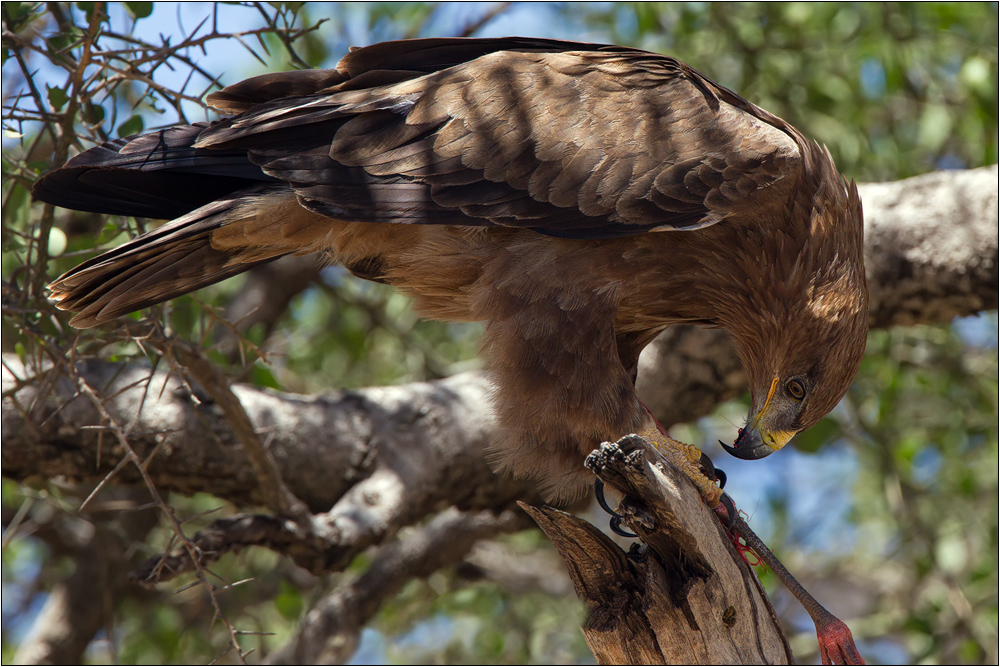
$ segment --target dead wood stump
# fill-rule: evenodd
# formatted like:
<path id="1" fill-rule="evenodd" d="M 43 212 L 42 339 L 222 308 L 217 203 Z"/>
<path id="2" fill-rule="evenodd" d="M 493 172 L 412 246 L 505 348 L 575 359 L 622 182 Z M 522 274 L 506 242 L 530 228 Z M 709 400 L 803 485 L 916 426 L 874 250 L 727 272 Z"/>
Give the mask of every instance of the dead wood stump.
<path id="1" fill-rule="evenodd" d="M 639 436 L 628 436 L 615 443 L 606 443 L 588 457 L 587 465 L 601 480 L 624 495 L 618 510 L 642 541 L 627 552 L 590 523 L 554 508 L 522 505 L 548 536 L 563 557 L 579 597 L 587 603 L 589 614 L 583 629 L 586 641 L 600 664 L 790 664 L 792 653 L 756 576 L 735 549 L 716 517 L 706 506 L 694 485 Z"/>

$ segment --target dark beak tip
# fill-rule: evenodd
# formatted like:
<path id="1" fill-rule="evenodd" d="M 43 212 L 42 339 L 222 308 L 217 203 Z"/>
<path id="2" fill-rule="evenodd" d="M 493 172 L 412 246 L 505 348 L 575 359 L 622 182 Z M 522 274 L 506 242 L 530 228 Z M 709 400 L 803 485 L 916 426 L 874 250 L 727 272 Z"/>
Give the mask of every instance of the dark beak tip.
<path id="1" fill-rule="evenodd" d="M 745 460 L 759 460 L 767 457 L 775 451 L 765 445 L 761 445 L 746 453 Z"/>
<path id="2" fill-rule="evenodd" d="M 766 457 L 775 451 L 760 442 L 755 446 L 745 438 L 742 437 L 737 439 L 736 443 L 732 446 L 726 444 L 720 440 L 719 442 L 723 449 L 729 454 L 737 458 L 744 460 L 758 460 Z"/>
<path id="3" fill-rule="evenodd" d="M 728 445 L 719 439 L 719 443 L 724 450 L 729 454 L 733 456 L 738 456 L 736 447 Z"/>

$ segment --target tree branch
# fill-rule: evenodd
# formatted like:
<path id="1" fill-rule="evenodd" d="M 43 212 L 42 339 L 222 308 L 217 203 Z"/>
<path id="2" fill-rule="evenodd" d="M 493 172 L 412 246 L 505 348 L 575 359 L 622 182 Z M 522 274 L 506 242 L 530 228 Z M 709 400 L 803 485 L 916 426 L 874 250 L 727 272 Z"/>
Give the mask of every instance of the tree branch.
<path id="1" fill-rule="evenodd" d="M 871 298 L 871 326 L 879 327 L 949 321 L 955 317 L 998 308 L 998 166 L 994 165 L 974 170 L 935 172 L 897 182 L 862 184 L 859 188 L 865 210 L 866 260 Z"/>
<path id="2" fill-rule="evenodd" d="M 452 508 L 440 514 L 427 525 L 400 539 L 386 544 L 379 548 L 365 573 L 343 584 L 309 611 L 290 643 L 268 657 L 267 664 L 341 664 L 349 660 L 357 646 L 361 631 L 378 610 L 384 600 L 398 592 L 410 579 L 427 577 L 443 567 L 456 563 L 464 557 L 478 540 L 528 527 L 528 520 L 520 512 L 506 511 L 498 515 L 488 511 L 464 513 Z"/>
<path id="3" fill-rule="evenodd" d="M 619 510 L 643 540 L 626 553 L 599 530 L 583 520 L 552 508 L 525 508 L 551 540 L 564 558 L 578 595 L 590 609 L 583 630 L 588 644 L 600 664 L 788 664 L 793 658 L 776 617 L 754 574 L 736 551 L 693 483 L 637 436 L 627 436 L 616 443 L 605 443 L 587 459 L 587 466 L 604 481 L 626 495 Z"/>
<path id="4" fill-rule="evenodd" d="M 267 449 L 285 486 L 314 512 L 307 521 L 291 522 L 279 517 L 243 516 L 218 521 L 193 539 L 203 564 L 245 546 L 262 545 L 286 554 L 314 573 L 342 569 L 358 553 L 446 506 L 499 512 L 512 507 L 516 498 L 537 497 L 531 485 L 493 475 L 483 454 L 493 425 L 481 406 L 486 405 L 485 388 L 480 376 L 465 374 L 437 382 L 371 389 L 311 399 L 237 385 L 231 388 L 256 431 L 267 434 Z M 160 489 L 191 493 L 205 490 L 244 507 L 267 504 L 274 492 L 266 493 L 223 411 L 214 403 L 193 400 L 182 382 L 161 371 L 97 362 L 81 362 L 75 369 L 89 386 L 102 389 L 104 412 L 128 427 L 131 447 L 143 460 L 157 450 L 144 472 Z M 102 412 L 76 394 L 75 384 L 64 378 L 53 378 L 54 369 L 28 369 L 13 354 L 4 357 L 3 474 L 22 481 L 61 476 L 96 484 L 113 469 L 121 454 L 101 450 Z M 183 549 L 146 565 L 138 576 L 148 583 L 163 580 L 194 566 Z M 134 466 L 123 466 L 114 478 L 120 483 L 140 482 Z"/>

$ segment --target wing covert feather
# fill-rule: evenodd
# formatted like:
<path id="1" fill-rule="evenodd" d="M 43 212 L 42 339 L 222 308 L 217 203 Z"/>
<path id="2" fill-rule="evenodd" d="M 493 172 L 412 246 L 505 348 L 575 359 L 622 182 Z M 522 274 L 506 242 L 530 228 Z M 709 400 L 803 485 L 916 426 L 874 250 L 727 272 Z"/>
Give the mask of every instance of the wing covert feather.
<path id="1" fill-rule="evenodd" d="M 669 57 L 629 49 L 590 47 L 558 52 L 559 42 L 528 40 L 508 44 L 513 50 L 495 50 L 496 45 L 422 39 L 412 49 L 413 65 L 406 65 L 405 44 L 391 52 L 354 51 L 337 67 L 341 77 L 301 77 L 285 87 L 298 91 L 311 80 L 335 84 L 313 94 L 264 102 L 201 132 L 196 148 L 245 149 L 268 176 L 289 181 L 308 209 L 357 221 L 518 226 L 560 236 L 595 238 L 657 230 L 694 230 L 739 214 L 783 179 L 795 180 L 801 161 L 801 137 L 788 125 Z M 374 82 L 391 81 L 368 89 L 356 86 L 359 76 Z M 228 96 L 228 101 L 252 99 L 254 93 L 243 90 Z M 451 63 L 462 54 L 480 57 Z M 282 87 L 268 79 L 270 90 Z"/>

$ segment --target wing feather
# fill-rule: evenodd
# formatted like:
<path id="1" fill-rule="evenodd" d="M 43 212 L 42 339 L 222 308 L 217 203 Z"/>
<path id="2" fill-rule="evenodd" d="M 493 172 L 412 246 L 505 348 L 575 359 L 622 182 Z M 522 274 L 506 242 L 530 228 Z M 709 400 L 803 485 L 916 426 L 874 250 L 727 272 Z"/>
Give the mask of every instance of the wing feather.
<path id="1" fill-rule="evenodd" d="M 544 40 L 510 38 L 494 40 L 419 40 L 382 44 L 352 51 L 334 70 L 263 75 L 209 96 L 211 103 L 237 114 L 225 120 L 112 142 L 78 157 L 63 170 L 41 181 L 36 193 L 58 190 L 76 207 L 125 213 L 178 215 L 259 180 L 286 180 L 309 210 L 341 219 L 370 222 L 516 226 L 572 238 L 599 238 L 660 230 L 700 228 L 760 207 L 759 196 L 800 171 L 802 138 L 786 124 L 671 58 L 632 49 Z M 136 174 L 157 170 L 157 185 Z M 80 182 L 73 195 L 66 181 Z"/>

